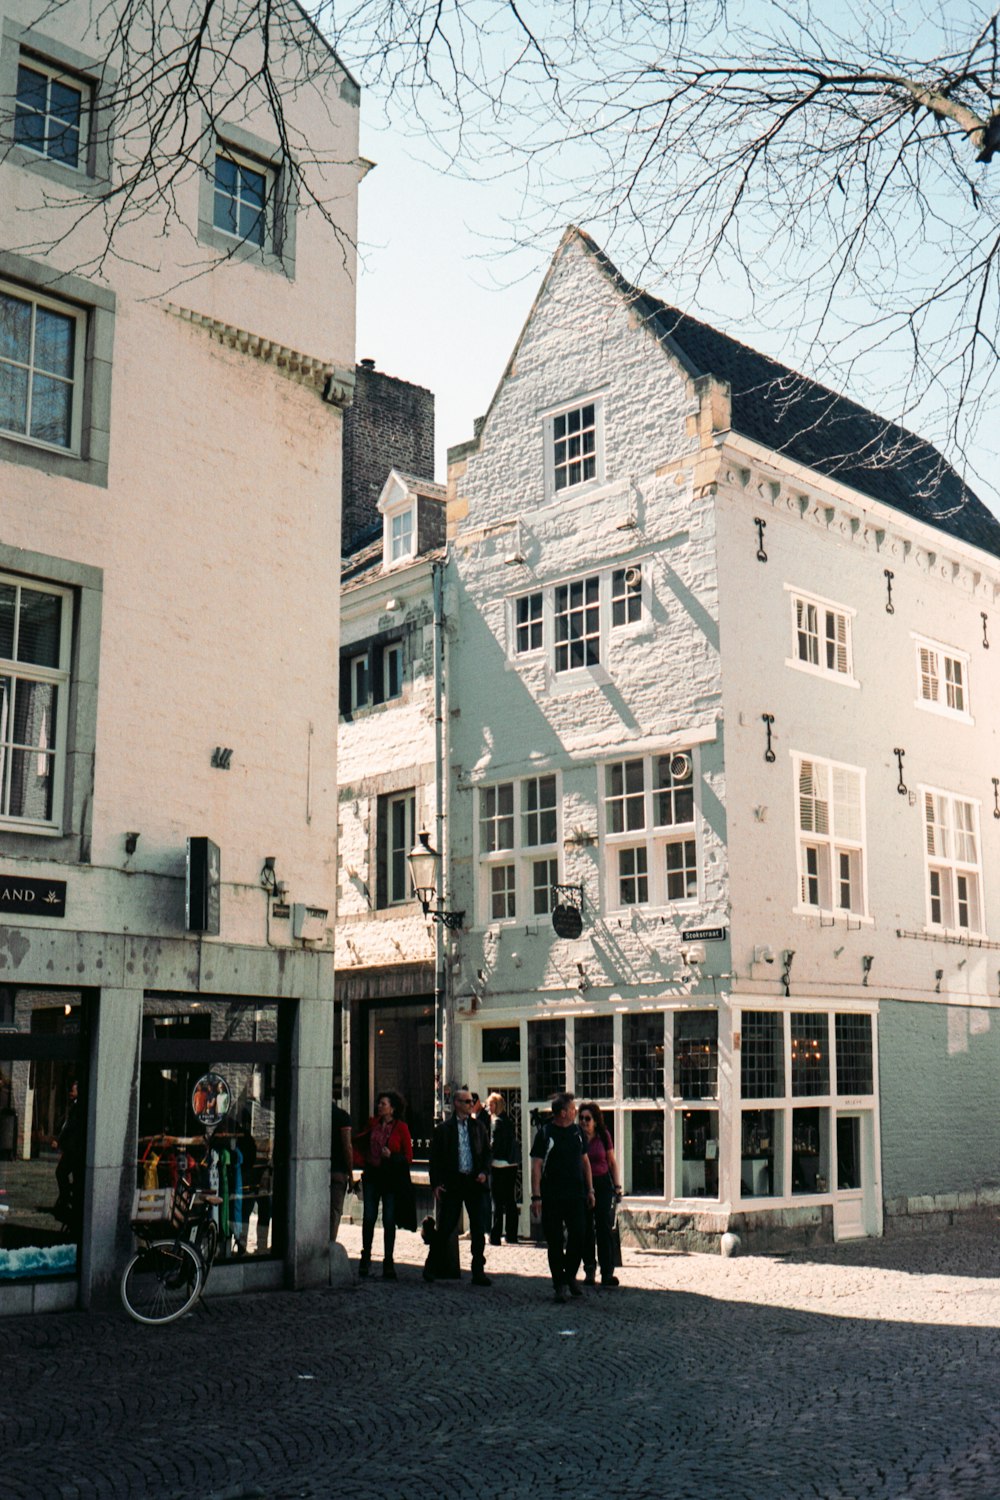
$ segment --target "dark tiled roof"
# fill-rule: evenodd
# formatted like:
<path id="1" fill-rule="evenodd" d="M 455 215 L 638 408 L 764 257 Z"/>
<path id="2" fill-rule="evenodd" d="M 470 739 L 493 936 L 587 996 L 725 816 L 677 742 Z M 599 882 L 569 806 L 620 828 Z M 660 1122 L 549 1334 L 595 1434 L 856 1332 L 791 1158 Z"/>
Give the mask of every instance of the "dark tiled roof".
<path id="1" fill-rule="evenodd" d="M 629 285 L 588 236 L 583 237 L 651 326 L 695 374 L 712 375 L 730 384 L 733 430 L 801 464 L 822 473 L 937 529 L 1000 556 L 1000 522 L 929 442 L 696 319 Z"/>

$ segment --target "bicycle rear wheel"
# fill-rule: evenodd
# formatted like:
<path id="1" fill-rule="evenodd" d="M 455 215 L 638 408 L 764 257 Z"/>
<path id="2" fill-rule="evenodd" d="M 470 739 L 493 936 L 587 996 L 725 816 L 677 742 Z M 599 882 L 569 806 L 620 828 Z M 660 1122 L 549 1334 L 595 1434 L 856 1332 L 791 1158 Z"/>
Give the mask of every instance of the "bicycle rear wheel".
<path id="1" fill-rule="evenodd" d="M 199 1225 L 195 1238 L 195 1247 L 203 1262 L 203 1276 L 202 1291 L 207 1283 L 210 1272 L 218 1251 L 219 1241 L 219 1231 L 218 1226 L 214 1220 L 209 1218 Z"/>
<path id="2" fill-rule="evenodd" d="M 185 1241 L 161 1240 L 140 1249 L 125 1268 L 121 1284 L 122 1301 L 127 1311 L 135 1320 L 148 1325 L 166 1324 L 182 1316 L 197 1301 L 203 1286 L 203 1265 L 195 1249 Z"/>

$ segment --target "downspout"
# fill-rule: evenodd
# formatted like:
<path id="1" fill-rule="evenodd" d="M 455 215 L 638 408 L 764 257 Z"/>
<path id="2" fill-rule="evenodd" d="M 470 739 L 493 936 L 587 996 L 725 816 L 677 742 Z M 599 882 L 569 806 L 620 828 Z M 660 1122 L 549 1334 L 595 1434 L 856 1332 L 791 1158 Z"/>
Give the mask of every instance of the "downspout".
<path id="1" fill-rule="evenodd" d="M 436 813 L 435 846 L 440 851 L 441 859 L 437 905 L 439 914 L 445 909 L 444 893 L 450 862 L 445 837 L 444 798 L 444 610 L 443 606 L 444 560 L 438 559 L 432 565 L 434 627 L 433 648 L 435 750 L 435 805 Z M 444 923 L 439 919 L 433 923 L 435 948 L 434 1035 L 434 1102 L 435 1120 L 439 1122 L 445 1119 L 445 1072 L 446 991 Z"/>

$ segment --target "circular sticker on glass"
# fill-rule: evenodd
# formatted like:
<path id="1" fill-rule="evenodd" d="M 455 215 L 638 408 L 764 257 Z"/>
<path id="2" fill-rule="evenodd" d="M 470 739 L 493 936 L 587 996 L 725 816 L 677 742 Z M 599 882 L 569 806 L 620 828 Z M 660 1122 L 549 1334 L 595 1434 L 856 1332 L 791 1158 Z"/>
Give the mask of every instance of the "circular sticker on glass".
<path id="1" fill-rule="evenodd" d="M 228 1084 L 222 1076 L 214 1072 L 210 1072 L 201 1076 L 194 1086 L 191 1101 L 193 1112 L 200 1123 L 206 1126 L 217 1125 L 229 1112 L 231 1096 Z"/>

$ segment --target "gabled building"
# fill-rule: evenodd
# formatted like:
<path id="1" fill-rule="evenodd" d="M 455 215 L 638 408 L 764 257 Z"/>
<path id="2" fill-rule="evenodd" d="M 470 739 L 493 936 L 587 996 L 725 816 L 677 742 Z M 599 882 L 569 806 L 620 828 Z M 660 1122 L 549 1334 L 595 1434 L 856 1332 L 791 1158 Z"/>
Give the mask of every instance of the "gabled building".
<path id="1" fill-rule="evenodd" d="M 199 147 L 179 154 L 163 184 L 165 221 L 126 213 L 112 254 L 100 203 L 115 204 L 143 127 L 122 102 L 119 55 L 104 51 L 110 14 L 76 2 L 46 9 L 5 0 L 0 31 L 4 147 L 0 164 L 0 368 L 0 1073 L 0 1312 L 75 1307 L 115 1287 L 133 1243 L 128 1223 L 141 1195 L 162 1210 L 182 1173 L 218 1189 L 222 1260 L 212 1280 L 217 1289 L 317 1284 L 327 1276 L 335 877 L 339 541 L 343 411 L 353 389 L 358 87 L 296 5 L 278 6 L 269 43 L 288 128 L 282 140 L 267 102 L 248 81 L 261 64 L 262 36 L 242 26 L 224 67 L 206 43 L 198 83 L 212 111 L 187 120 Z M 322 138 L 310 199 L 296 188 L 293 153 Z"/>
<path id="2" fill-rule="evenodd" d="M 638 1236 L 698 1243 L 735 1228 L 756 1246 L 880 1233 L 885 1217 L 992 1202 L 1000 1196 L 1000 1132 L 993 1103 L 1000 1066 L 996 665 L 1000 587 L 1000 525 L 928 444 L 628 284 L 584 233 L 566 232 L 477 436 L 449 454 L 450 743 L 452 904 L 467 911 L 448 1071 L 479 1090 L 501 1089 L 524 1124 L 562 1086 L 603 1105 L 623 1164 L 629 1224 Z"/>

